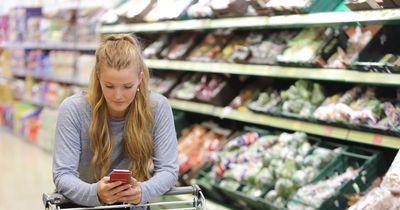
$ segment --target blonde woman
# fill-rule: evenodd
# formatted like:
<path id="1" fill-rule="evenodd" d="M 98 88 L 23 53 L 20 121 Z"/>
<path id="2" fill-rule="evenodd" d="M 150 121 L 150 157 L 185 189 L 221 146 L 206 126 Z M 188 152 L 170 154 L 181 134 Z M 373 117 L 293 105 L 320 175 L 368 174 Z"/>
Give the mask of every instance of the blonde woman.
<path id="1" fill-rule="evenodd" d="M 175 185 L 178 175 L 177 143 L 171 107 L 165 97 L 148 90 L 149 71 L 144 62 L 138 40 L 132 36 L 125 35 L 111 35 L 105 38 L 96 51 L 96 62 L 91 78 L 91 84 L 87 93 L 83 92 L 74 95 L 64 100 L 59 109 L 53 157 L 53 179 L 58 191 L 75 203 L 86 206 L 96 206 L 121 202 L 136 204 L 144 203 L 154 197 L 162 194 Z M 123 185 L 119 182 L 110 182 L 109 173 L 114 169 L 129 169 L 132 173 L 131 183 Z"/>

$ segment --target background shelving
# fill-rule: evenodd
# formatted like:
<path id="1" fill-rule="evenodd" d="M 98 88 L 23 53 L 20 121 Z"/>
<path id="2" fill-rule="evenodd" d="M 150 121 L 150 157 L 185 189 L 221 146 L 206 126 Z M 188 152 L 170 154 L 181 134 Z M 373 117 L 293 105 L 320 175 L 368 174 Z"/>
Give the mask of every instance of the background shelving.
<path id="1" fill-rule="evenodd" d="M 211 31 L 215 29 L 232 29 L 236 31 L 266 30 L 288 28 L 302 28 L 328 26 L 338 29 L 344 26 L 357 25 L 384 24 L 400 24 L 400 9 L 385 9 L 387 10 L 331 12 L 273 16 L 262 16 L 208 19 L 199 19 L 179 20 L 163 20 L 156 22 L 119 23 L 112 25 L 102 25 L 99 32 L 103 35 L 110 33 L 136 33 L 145 40 L 158 33 L 173 32 Z M 391 151 L 400 148 L 400 136 L 376 132 L 372 130 L 363 131 L 356 128 L 320 122 L 315 119 L 302 119 L 294 117 L 270 113 L 261 113 L 250 111 L 244 111 L 234 110 L 228 107 L 212 105 L 205 102 L 179 100 L 171 96 L 169 100 L 174 111 L 182 111 L 189 116 L 201 116 L 198 118 L 211 119 L 240 126 L 247 125 L 254 125 L 263 128 L 275 128 L 277 132 L 282 130 L 292 132 L 299 131 L 311 134 L 325 142 L 339 142 L 346 146 L 355 145 L 370 148 L 377 148 L 382 151 Z M 268 78 L 275 78 L 279 81 L 291 81 L 295 79 L 305 79 L 338 84 L 344 83 L 349 84 L 358 84 L 391 87 L 398 87 L 400 83 L 400 74 L 392 74 L 365 72 L 343 69 L 300 67 L 284 66 L 278 62 L 273 65 L 265 65 L 230 63 L 221 63 L 220 61 L 200 62 L 181 60 L 168 60 L 164 58 L 157 59 L 146 59 L 146 62 L 154 74 L 172 71 L 184 74 L 206 73 L 255 78 L 259 77 Z M 79 41 L 75 39 L 73 42 L 55 41 L 5 41 L 0 43 L 0 48 L 19 48 L 25 51 L 36 49 L 44 51 L 79 51 L 83 54 L 88 55 L 93 54 L 98 42 Z M 74 74 L 69 74 L 68 78 L 61 76 L 54 76 L 50 74 L 36 74 L 25 68 L 11 69 L 11 80 L 25 80 L 28 87 L 33 83 L 38 86 L 48 82 L 54 82 L 69 86 L 76 85 L 86 88 L 88 84 L 85 79 L 81 80 L 75 79 L 80 71 L 80 67 L 86 68 L 90 65 L 78 65 L 78 60 L 71 66 L 74 70 Z M 46 108 L 28 107 L 31 114 L 36 118 L 41 108 L 43 113 L 51 112 L 53 122 L 55 117 L 54 113 L 58 106 L 57 103 L 52 104 L 30 99 L 29 94 L 18 98 L 21 102 Z M 48 6 L 45 10 L 56 6 L 57 9 L 71 9 L 86 5 L 92 7 L 87 1 L 81 2 L 77 1 L 76 4 L 63 5 L 58 7 L 56 5 Z M 2 106 L 0 103 L 0 109 L 8 109 L 8 105 Z M 46 149 L 51 150 L 51 145 L 47 143 Z"/>
<path id="2" fill-rule="evenodd" d="M 212 19 L 173 20 L 150 23 L 120 24 L 114 25 L 103 25 L 100 29 L 101 34 L 127 32 L 137 32 L 146 33 L 159 31 L 166 32 L 170 31 L 201 30 L 228 28 L 240 29 L 304 27 L 317 26 L 330 26 L 383 23 L 388 24 L 395 24 L 400 22 L 400 9 L 388 9 L 387 10 L 365 11 L 328 12 L 320 13 L 263 17 L 247 17 Z M 388 74 L 354 71 L 343 69 L 315 68 L 262 65 L 229 63 L 213 63 L 157 59 L 146 59 L 147 65 L 155 71 L 169 70 L 189 72 L 202 72 L 278 78 L 305 79 L 385 86 L 398 86 L 400 79 L 400 74 Z M 214 107 L 210 105 L 175 100 L 171 98 L 171 103 L 173 108 L 241 121 L 280 128 L 286 128 L 292 130 L 300 130 L 319 135 L 352 141 L 378 145 L 394 148 L 400 148 L 400 138 L 395 136 L 381 135 L 377 137 L 371 132 L 353 131 L 349 128 L 343 128 L 321 125 L 316 123 L 260 114 L 239 112 L 234 110 L 228 114 L 220 107 Z M 93 43 L 86 44 L 77 42 L 21 42 L 2 42 L 0 47 L 7 48 L 83 51 L 92 54 L 97 44 Z M 12 75 L 16 77 L 28 77 L 35 80 L 54 81 L 66 84 L 78 85 L 83 87 L 87 86 L 88 82 L 80 82 L 74 79 L 66 79 L 54 76 L 36 74 L 17 71 L 13 71 Z"/>
<path id="3" fill-rule="evenodd" d="M 347 25 L 372 24 L 394 24 L 400 22 L 400 11 L 397 9 L 385 9 L 387 10 L 363 11 L 359 11 L 355 12 L 351 11 L 318 13 L 294 15 L 288 15 L 265 17 L 245 17 L 233 18 L 211 19 L 190 20 L 168 21 L 149 23 L 122 24 L 112 25 L 105 25 L 101 27 L 101 33 L 143 32 L 173 31 L 186 30 L 204 30 L 209 29 L 232 28 L 240 29 L 249 28 L 289 28 L 298 27 L 321 26 Z"/>
<path id="4" fill-rule="evenodd" d="M 15 48 L 36 49 L 57 50 L 63 50 L 90 51 L 94 51 L 98 44 L 96 43 L 85 43 L 65 42 L 52 42 L 54 43 L 48 42 L 22 42 L 24 43 L 18 42 L 3 42 L 0 44 L 0 48 Z"/>
<path id="5" fill-rule="evenodd" d="M 55 76 L 48 75 L 44 75 L 29 73 L 25 73 L 28 71 L 15 71 L 11 74 L 15 77 L 19 77 L 26 78 L 28 77 L 35 80 L 50 81 L 52 81 L 65 84 L 74 85 L 85 87 L 89 86 L 88 85 L 88 82 L 77 81 L 77 80 L 72 79 L 68 79 Z"/>

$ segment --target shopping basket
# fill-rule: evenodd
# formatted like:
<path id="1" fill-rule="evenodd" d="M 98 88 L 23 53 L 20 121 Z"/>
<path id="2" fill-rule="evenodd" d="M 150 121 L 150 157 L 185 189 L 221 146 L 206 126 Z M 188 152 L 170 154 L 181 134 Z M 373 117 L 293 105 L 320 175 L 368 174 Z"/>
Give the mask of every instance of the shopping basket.
<path id="1" fill-rule="evenodd" d="M 163 195 L 178 195 L 191 194 L 190 200 L 184 201 L 179 200 L 179 201 L 150 202 L 150 203 L 136 205 L 128 204 L 113 205 L 90 207 L 84 207 L 74 204 L 68 199 L 59 193 L 44 193 L 42 199 L 46 210 L 61 210 L 65 209 L 72 210 L 94 210 L 105 209 L 128 208 L 133 206 L 138 207 L 155 207 L 155 206 L 169 209 L 170 210 L 174 209 L 185 210 L 206 210 L 206 204 L 205 199 L 201 190 L 198 185 L 191 185 L 193 186 L 174 187 Z M 172 206 L 176 206 L 179 205 L 186 205 L 186 207 L 177 207 L 169 208 Z"/>

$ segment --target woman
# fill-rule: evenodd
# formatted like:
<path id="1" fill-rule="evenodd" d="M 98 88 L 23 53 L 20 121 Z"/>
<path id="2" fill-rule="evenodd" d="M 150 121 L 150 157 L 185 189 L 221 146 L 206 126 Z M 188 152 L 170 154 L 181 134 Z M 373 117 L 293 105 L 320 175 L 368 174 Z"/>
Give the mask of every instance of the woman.
<path id="1" fill-rule="evenodd" d="M 91 78 L 91 83 L 88 93 L 81 92 L 65 99 L 60 106 L 57 124 L 53 158 L 53 179 L 58 191 L 75 203 L 86 206 L 96 206 L 121 202 L 135 204 L 144 203 L 156 196 L 161 195 L 175 185 L 178 175 L 177 143 L 171 107 L 165 97 L 148 90 L 149 71 L 144 62 L 139 43 L 136 38 L 129 35 L 110 35 L 104 40 L 96 51 L 96 62 Z M 114 169 L 129 169 L 132 173 L 131 183 L 122 185 L 118 182 L 110 182 L 109 173 Z"/>

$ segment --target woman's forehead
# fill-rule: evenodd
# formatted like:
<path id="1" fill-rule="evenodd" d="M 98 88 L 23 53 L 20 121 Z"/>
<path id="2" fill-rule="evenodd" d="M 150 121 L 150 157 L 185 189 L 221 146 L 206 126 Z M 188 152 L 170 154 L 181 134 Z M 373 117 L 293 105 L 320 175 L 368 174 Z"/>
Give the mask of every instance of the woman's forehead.
<path id="1" fill-rule="evenodd" d="M 136 82 L 139 78 L 138 70 L 132 67 L 128 67 L 130 68 L 119 69 L 119 70 L 111 68 L 104 68 L 101 74 L 100 73 L 100 78 L 102 81 L 114 84 L 125 84 L 129 83 Z"/>

